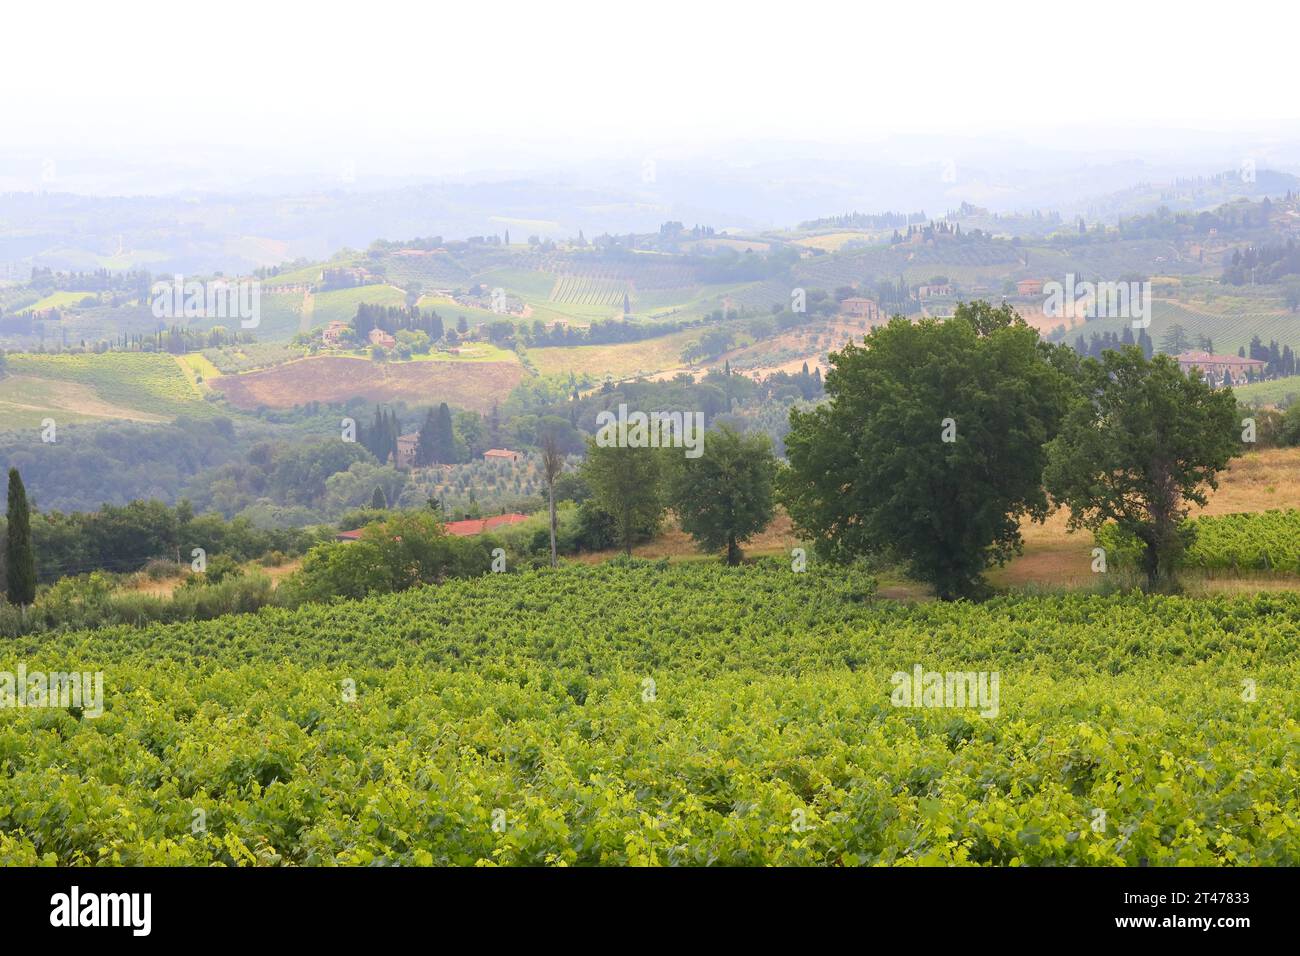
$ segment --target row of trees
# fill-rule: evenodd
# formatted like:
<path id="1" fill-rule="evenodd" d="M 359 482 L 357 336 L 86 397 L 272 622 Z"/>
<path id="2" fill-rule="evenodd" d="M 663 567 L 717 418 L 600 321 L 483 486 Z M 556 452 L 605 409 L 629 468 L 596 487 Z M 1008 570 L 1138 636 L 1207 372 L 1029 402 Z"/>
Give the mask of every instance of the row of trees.
<path id="1" fill-rule="evenodd" d="M 738 564 L 742 557 L 741 545 L 768 526 L 774 514 L 777 464 L 769 438 L 763 434 L 743 434 L 726 425 L 721 425 L 705 434 L 700 457 L 688 458 L 680 448 L 649 449 L 614 445 L 602 446 L 590 439 L 580 475 L 591 491 L 594 504 L 612 517 L 618 540 L 628 557 L 639 530 L 657 526 L 668 507 L 676 513 L 682 529 L 705 551 L 725 552 L 727 564 Z"/>
<path id="2" fill-rule="evenodd" d="M 1159 354 L 1148 360 L 1136 346 L 1107 350 L 1096 358 L 1081 358 L 1069 347 L 1045 343 L 1008 307 L 976 302 L 960 305 L 951 321 L 892 322 L 835 355 L 825 383 L 832 400 L 806 412 L 793 410 L 786 444 L 789 466 L 779 481 L 781 496 L 797 528 L 826 552 L 846 557 L 866 553 L 895 555 L 944 599 L 978 596 L 985 588 L 981 572 L 1021 550 L 1020 519 L 1043 520 L 1054 504 L 1070 509 L 1069 527 L 1096 529 L 1111 521 L 1143 543 L 1148 587 L 1173 586 L 1173 571 L 1187 542 L 1181 530 L 1190 503 L 1203 504 L 1216 475 L 1243 446 L 1233 394 L 1182 373 L 1173 358 Z"/>
<path id="3" fill-rule="evenodd" d="M 1176 586 L 1174 571 L 1189 542 L 1185 522 L 1191 504 L 1203 505 L 1219 471 L 1246 446 L 1232 390 L 1216 390 L 1163 354 L 1148 358 L 1136 344 L 1107 349 L 1095 357 L 1082 357 L 1066 345 L 1046 343 L 1008 307 L 978 302 L 960 305 L 951 321 L 892 322 L 835 355 L 824 385 L 831 400 L 809 410 L 793 410 L 786 447 L 790 465 L 780 468 L 766 436 L 740 434 L 723 423 L 707 433 L 700 458 L 686 458 L 680 450 L 601 446 L 590 440 L 580 475 L 625 551 L 671 507 L 701 549 L 724 552 L 729 564 L 741 560 L 741 546 L 766 526 L 780 500 L 801 532 L 826 556 L 846 559 L 865 554 L 893 556 L 944 599 L 979 596 L 986 590 L 982 572 L 1021 551 L 1021 520 L 1043 520 L 1055 506 L 1068 508 L 1071 530 L 1114 524 L 1143 544 L 1143 569 L 1151 590 Z"/>
<path id="4" fill-rule="evenodd" d="M 173 507 L 156 500 L 138 500 L 121 506 L 105 505 L 93 512 L 39 512 L 32 507 L 19 471 L 13 467 L 8 476 L 8 511 L 0 533 L 6 543 L 0 561 L 5 591 L 11 603 L 27 603 L 37 584 L 93 572 L 129 573 L 143 569 L 152 561 L 159 558 L 174 566 L 191 562 L 193 549 L 200 546 L 208 556 L 220 554 L 236 562 L 278 554 L 291 555 L 303 552 L 318 536 L 298 528 L 263 529 L 243 517 L 227 520 L 219 514 L 197 514 L 186 500 Z"/>

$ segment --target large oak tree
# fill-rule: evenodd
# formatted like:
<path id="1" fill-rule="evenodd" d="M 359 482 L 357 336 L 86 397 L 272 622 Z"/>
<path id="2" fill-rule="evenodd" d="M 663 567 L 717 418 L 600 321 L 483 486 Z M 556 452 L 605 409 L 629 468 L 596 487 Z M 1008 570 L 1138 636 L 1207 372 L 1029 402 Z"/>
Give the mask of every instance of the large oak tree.
<path id="1" fill-rule="evenodd" d="M 781 480 L 782 498 L 797 528 L 821 548 L 844 556 L 885 552 L 903 560 L 914 577 L 931 584 L 942 599 L 977 595 L 984 589 L 981 574 L 991 563 L 1004 561 L 1020 549 L 1019 521 L 1025 515 L 1041 520 L 1049 508 L 1041 483 L 1045 451 L 1068 406 L 1073 382 L 1068 372 L 1075 363 L 1065 347 L 1046 345 L 1010 307 L 977 302 L 959 305 L 952 320 L 912 322 L 898 317 L 867 335 L 862 343 L 832 354 L 825 385 L 830 401 L 806 412 L 791 411 L 791 430 L 785 441 L 790 467 Z"/>

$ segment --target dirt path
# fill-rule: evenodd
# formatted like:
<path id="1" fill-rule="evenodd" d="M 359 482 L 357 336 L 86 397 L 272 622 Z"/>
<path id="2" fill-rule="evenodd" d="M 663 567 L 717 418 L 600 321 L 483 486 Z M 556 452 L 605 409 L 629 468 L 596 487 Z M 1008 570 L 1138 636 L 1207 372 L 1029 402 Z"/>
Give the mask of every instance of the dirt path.
<path id="1" fill-rule="evenodd" d="M 304 291 L 304 295 L 299 326 L 299 332 L 305 334 L 310 333 L 314 314 L 314 296 L 310 286 Z"/>

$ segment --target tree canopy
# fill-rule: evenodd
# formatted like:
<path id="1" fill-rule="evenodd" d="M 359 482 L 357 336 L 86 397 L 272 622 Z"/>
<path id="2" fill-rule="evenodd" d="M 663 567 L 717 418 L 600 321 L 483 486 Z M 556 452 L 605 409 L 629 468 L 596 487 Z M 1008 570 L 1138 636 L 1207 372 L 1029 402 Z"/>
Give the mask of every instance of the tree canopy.
<path id="1" fill-rule="evenodd" d="M 1043 519 L 1049 506 L 1041 484 L 1046 442 L 1053 437 L 1067 409 L 1072 387 L 1068 349 L 1044 344 L 1010 307 L 979 302 L 959 305 L 953 318 L 944 322 L 927 319 L 914 323 L 898 317 L 832 356 L 824 386 L 831 400 L 809 411 L 792 410 L 786 446 L 790 467 L 781 480 L 782 499 L 797 527 L 823 550 L 844 555 L 887 553 L 901 557 L 915 577 L 932 585 L 943 599 L 976 595 L 982 590 L 981 571 L 1020 551 L 1020 518 Z"/>

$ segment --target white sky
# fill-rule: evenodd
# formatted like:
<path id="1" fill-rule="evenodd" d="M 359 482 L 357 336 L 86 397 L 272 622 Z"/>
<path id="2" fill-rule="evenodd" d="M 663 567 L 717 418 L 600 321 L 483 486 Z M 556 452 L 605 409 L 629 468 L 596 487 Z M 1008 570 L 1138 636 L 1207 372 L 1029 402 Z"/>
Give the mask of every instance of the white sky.
<path id="1" fill-rule="evenodd" d="M 1062 127 L 1174 127 L 1200 130 L 1267 129 L 1300 116 L 1290 44 L 1300 21 L 1296 3 L 1149 2 L 917 2 L 877 3 L 572 0 L 336 3 L 220 2 L 57 3 L 50 0 L 16 0 L 6 7 L 0 71 L 0 153 L 73 144 L 111 150 L 201 145 L 289 158 L 320 154 L 399 154 L 428 143 L 448 159 L 530 149 L 580 155 L 695 147 L 736 139 L 866 142 L 902 132 L 1026 132 L 1070 146 Z"/>

